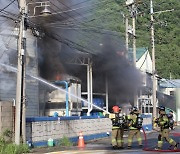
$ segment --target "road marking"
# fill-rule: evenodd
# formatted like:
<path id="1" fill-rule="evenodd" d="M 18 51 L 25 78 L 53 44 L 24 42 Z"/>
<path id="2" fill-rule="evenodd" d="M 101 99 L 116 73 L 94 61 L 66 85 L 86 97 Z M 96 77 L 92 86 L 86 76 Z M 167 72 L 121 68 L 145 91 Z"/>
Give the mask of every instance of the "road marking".
<path id="1" fill-rule="evenodd" d="M 106 153 L 110 150 L 84 150 L 82 151 L 79 150 L 75 151 L 60 151 L 56 152 L 44 153 L 47 154 L 85 154 L 83 153 L 89 154 L 87 153 L 91 154 L 93 153 L 104 154 Z"/>

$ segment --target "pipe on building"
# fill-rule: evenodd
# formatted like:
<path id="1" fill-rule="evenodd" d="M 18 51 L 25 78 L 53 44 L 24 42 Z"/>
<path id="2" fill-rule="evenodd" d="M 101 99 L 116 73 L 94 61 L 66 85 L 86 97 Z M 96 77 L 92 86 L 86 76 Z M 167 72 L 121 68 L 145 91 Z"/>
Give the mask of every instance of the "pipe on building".
<path id="1" fill-rule="evenodd" d="M 89 102 L 88 105 L 88 109 L 87 116 L 90 116 L 90 111 L 89 113 L 90 109 L 90 64 L 89 63 L 90 59 L 88 58 L 87 72 L 87 101 Z"/>
<path id="2" fill-rule="evenodd" d="M 106 95 L 106 111 L 108 112 L 109 103 L 108 100 L 108 78 L 106 74 L 106 81 L 105 85 Z"/>
<path id="3" fill-rule="evenodd" d="M 65 111 L 67 117 L 68 115 L 69 117 L 69 101 L 68 88 L 68 82 L 66 81 L 58 81 L 58 83 L 60 83 L 65 84 L 66 92 L 66 113 Z"/>
<path id="4" fill-rule="evenodd" d="M 89 100 L 88 102 L 90 102 L 90 107 L 88 104 L 88 110 L 87 115 L 90 116 L 90 112 L 92 111 L 93 107 L 93 86 L 92 79 L 93 81 L 92 76 L 92 62 L 91 64 L 90 59 L 88 59 L 88 69 L 89 67 L 88 71 L 89 71 L 87 75 L 90 77 L 88 77 L 89 79 L 88 83 L 89 82 L 88 84 L 89 86 L 88 90 L 89 88 L 88 92 L 89 90 L 88 94 Z"/>
<path id="5" fill-rule="evenodd" d="M 92 79 L 93 81 L 92 74 L 92 64 L 90 64 L 90 90 L 91 88 L 90 92 L 91 104 L 90 113 L 93 109 L 93 83 Z"/>

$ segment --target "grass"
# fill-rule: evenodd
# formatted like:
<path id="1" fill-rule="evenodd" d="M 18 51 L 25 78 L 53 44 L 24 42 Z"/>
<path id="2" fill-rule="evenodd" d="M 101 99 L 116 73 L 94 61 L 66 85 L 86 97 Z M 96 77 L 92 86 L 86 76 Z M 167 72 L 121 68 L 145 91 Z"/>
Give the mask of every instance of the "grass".
<path id="1" fill-rule="evenodd" d="M 64 136 L 63 138 L 59 140 L 59 146 L 67 146 L 68 147 L 73 145 L 73 144 L 69 139 L 68 137 Z"/>
<path id="2" fill-rule="evenodd" d="M 19 154 L 28 153 L 29 151 L 28 145 L 24 144 L 17 145 L 12 142 L 13 133 L 9 130 L 5 130 L 0 137 L 0 154 Z"/>

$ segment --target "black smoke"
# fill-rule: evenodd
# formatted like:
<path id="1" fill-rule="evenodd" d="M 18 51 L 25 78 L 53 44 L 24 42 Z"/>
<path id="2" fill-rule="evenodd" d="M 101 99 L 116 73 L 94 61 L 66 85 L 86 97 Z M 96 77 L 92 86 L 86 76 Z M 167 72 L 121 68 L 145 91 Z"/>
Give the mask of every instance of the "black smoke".
<path id="1" fill-rule="evenodd" d="M 49 80 L 53 80 L 58 73 L 63 74 L 68 74 L 75 77 L 79 78 L 82 82 L 82 91 L 85 92 L 87 91 L 87 79 L 86 74 L 87 68 L 84 66 L 68 64 L 68 60 L 77 57 L 91 57 L 93 62 L 93 93 L 105 93 L 105 82 L 107 77 L 108 81 L 109 91 L 109 96 L 110 104 L 117 104 L 122 103 L 133 102 L 133 97 L 134 93 L 141 84 L 141 77 L 140 73 L 129 61 L 126 57 L 127 52 L 125 48 L 121 37 L 111 33 L 100 33 L 99 30 L 94 32 L 88 31 L 79 30 L 74 30 L 72 26 L 64 26 L 65 29 L 50 27 L 42 25 L 46 35 L 39 40 L 40 45 L 39 60 L 40 72 L 42 77 Z M 62 22 L 72 20 L 72 13 L 70 14 L 65 14 L 58 17 Z M 63 1 L 66 5 L 70 6 L 67 1 Z M 74 17 L 79 15 L 74 13 Z M 82 20 L 78 21 L 82 23 Z"/>

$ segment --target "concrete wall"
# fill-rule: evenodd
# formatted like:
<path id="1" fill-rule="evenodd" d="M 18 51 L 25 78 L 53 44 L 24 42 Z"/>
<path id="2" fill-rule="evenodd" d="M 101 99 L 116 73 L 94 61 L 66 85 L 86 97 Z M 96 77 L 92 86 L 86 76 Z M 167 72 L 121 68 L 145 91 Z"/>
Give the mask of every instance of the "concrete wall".
<path id="1" fill-rule="evenodd" d="M 111 132 L 112 127 L 112 123 L 110 119 L 106 118 L 99 118 L 98 116 L 95 116 L 91 117 L 63 117 L 59 119 L 56 117 L 47 117 L 31 118 L 27 118 L 27 140 L 31 140 L 33 142 L 34 146 L 45 146 L 47 145 L 47 141 L 50 137 L 56 141 L 60 141 L 58 140 L 64 136 L 70 138 L 73 142 L 77 142 L 78 138 L 79 132 L 82 131 L 85 141 L 91 140 L 99 138 L 107 137 L 107 132 Z"/>
<path id="2" fill-rule="evenodd" d="M 13 109 L 12 102 L 0 102 L 0 133 L 2 133 L 7 129 L 13 131 L 14 120 L 13 116 L 14 118 L 13 113 L 14 115 Z"/>
<path id="3" fill-rule="evenodd" d="M 26 94 L 27 106 L 26 115 L 30 117 L 31 115 L 31 117 L 35 116 L 39 116 L 39 81 L 38 81 L 27 76 L 26 79 Z M 27 30 L 26 34 L 27 40 L 27 45 L 26 50 L 27 48 L 26 55 L 26 73 L 31 75 L 38 76 L 38 64 L 37 47 L 37 38 L 33 36 L 31 30 Z"/>

